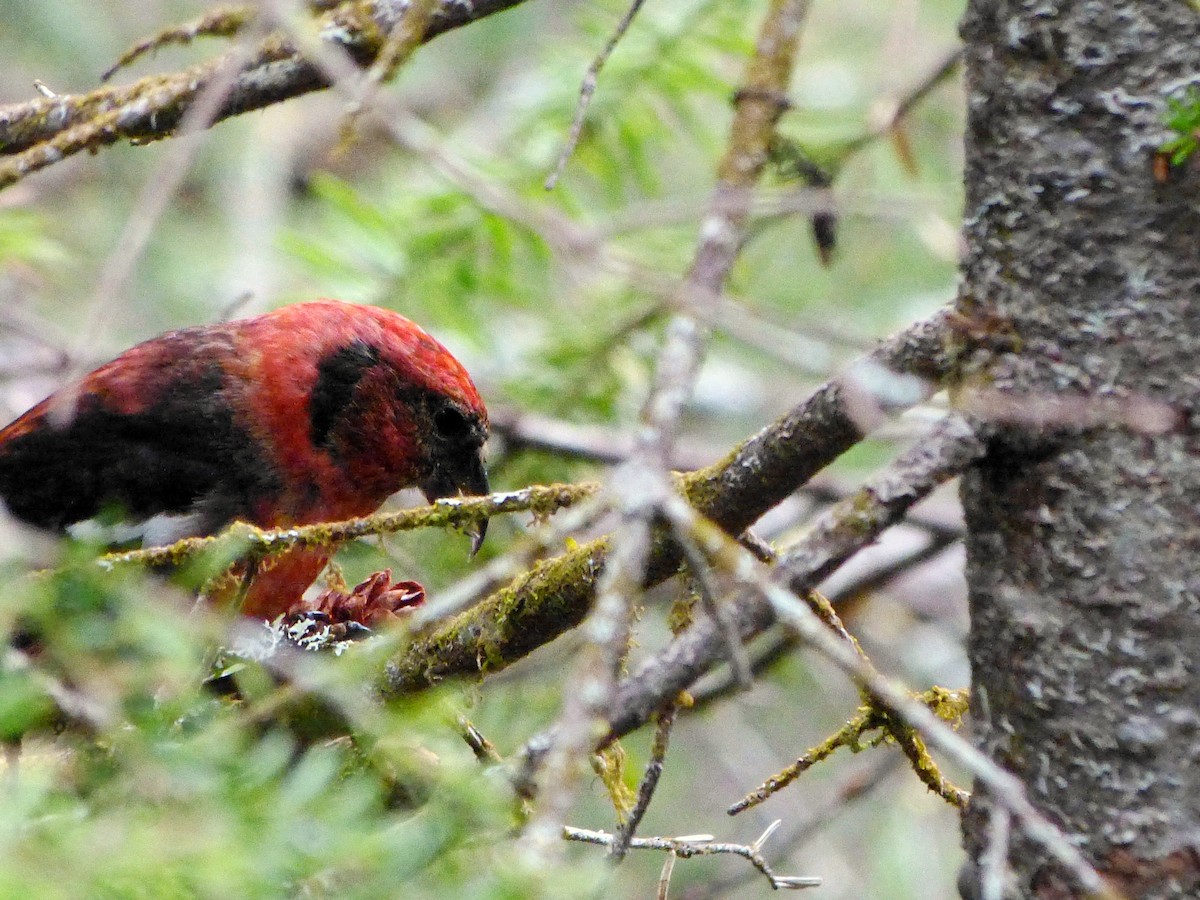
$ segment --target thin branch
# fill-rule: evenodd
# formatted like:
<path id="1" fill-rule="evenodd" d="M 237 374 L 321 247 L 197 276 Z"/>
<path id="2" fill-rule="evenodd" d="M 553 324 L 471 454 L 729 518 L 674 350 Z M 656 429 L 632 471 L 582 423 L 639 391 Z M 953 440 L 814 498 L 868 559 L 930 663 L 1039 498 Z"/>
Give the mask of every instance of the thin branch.
<path id="1" fill-rule="evenodd" d="M 190 44 L 198 37 L 230 37 L 239 33 L 257 15 L 257 8 L 252 4 L 221 5 L 211 9 L 198 18 L 182 24 L 164 29 L 144 39 L 121 54 L 115 63 L 101 75 L 101 81 L 107 81 L 120 70 L 127 67 L 147 54 L 172 44 L 185 45 Z"/>
<path id="2" fill-rule="evenodd" d="M 960 47 L 956 47 L 945 55 L 939 64 L 902 96 L 886 119 L 846 145 L 842 149 L 842 156 L 847 157 L 859 151 L 864 147 L 885 136 L 898 126 L 919 103 L 930 93 L 949 78 L 958 68 L 962 60 L 964 50 Z"/>
<path id="3" fill-rule="evenodd" d="M 633 452 L 635 437 L 633 431 L 600 424 L 581 424 L 510 407 L 500 407 L 488 410 L 492 439 L 500 438 L 504 451 L 533 450 L 605 465 L 617 465 L 626 461 Z M 694 442 L 680 442 L 671 459 L 671 468 L 687 471 L 707 465 L 724 453 L 728 448 Z"/>
<path id="4" fill-rule="evenodd" d="M 1011 812 L 1002 804 L 995 804 L 989 813 L 988 843 L 979 860 L 980 870 L 980 886 L 981 900 L 1003 900 L 1006 894 L 1006 885 L 1009 880 L 1008 858 L 1010 847 Z"/>
<path id="5" fill-rule="evenodd" d="M 744 690 L 752 685 L 753 677 L 746 651 L 736 627 L 727 610 L 718 597 L 718 590 L 706 559 L 687 530 L 680 526 L 679 522 L 672 521 L 674 538 L 679 545 L 697 586 L 702 605 L 707 616 L 715 623 L 725 645 L 726 658 L 729 662 L 735 684 Z"/>
<path id="6" fill-rule="evenodd" d="M 928 789 L 959 810 L 965 809 L 970 799 L 970 792 L 957 786 L 944 776 L 930 754 L 921 736 L 916 730 L 894 716 L 889 711 L 886 726 L 889 734 L 908 758 L 911 768 Z M 954 725 L 958 724 L 968 705 L 968 697 L 966 691 L 948 692 L 941 688 L 935 687 L 921 695 L 912 695 L 937 713 L 939 720 L 946 721 L 941 699 L 936 694 L 954 694 L 953 704 L 958 710 L 954 720 Z"/>
<path id="7" fill-rule="evenodd" d="M 662 773 L 663 767 L 678 706 L 672 701 L 658 715 L 649 759 L 640 782 L 635 804 L 625 821 L 618 830 L 614 840 L 610 845 L 609 854 L 612 858 L 619 861 L 625 856 L 653 797 Z"/>
<path id="8" fill-rule="evenodd" d="M 673 872 L 675 863 L 678 858 L 674 852 L 669 851 L 665 856 L 656 891 L 656 900 L 668 900 L 670 882 Z"/>
<path id="9" fill-rule="evenodd" d="M 882 733 L 865 745 L 862 738 L 867 732 L 882 728 L 884 723 L 878 711 L 869 707 L 861 709 L 835 733 L 809 750 L 784 769 L 769 778 L 758 787 L 730 806 L 726 810 L 729 815 L 736 815 L 763 802 L 790 784 L 811 767 L 829 757 L 839 748 L 847 747 L 855 751 L 881 742 L 885 737 Z"/>
<path id="10" fill-rule="evenodd" d="M 899 756 L 889 755 L 882 758 L 866 771 L 855 773 L 841 782 L 840 786 L 814 809 L 809 809 L 804 818 L 779 831 L 775 843 L 786 849 L 785 855 L 790 856 L 793 852 L 835 821 L 857 801 L 863 799 L 898 771 L 901 765 Z M 734 896 L 733 891 L 753 878 L 753 873 L 739 871 L 720 879 L 705 881 L 688 887 L 681 895 L 681 900 L 704 900 Z"/>
<path id="11" fill-rule="evenodd" d="M 898 576 L 939 555 L 960 539 L 953 531 L 931 530 L 929 539 L 926 544 L 860 576 L 829 597 L 835 609 L 861 595 L 870 593 Z M 765 645 L 757 648 L 751 654 L 751 671 L 755 677 L 763 674 L 802 644 L 795 632 L 782 631 Z M 694 710 L 732 695 L 739 687 L 732 674 L 724 674 L 720 679 L 711 682 L 706 679 L 696 688 L 690 689 Z"/>
<path id="12" fill-rule="evenodd" d="M 778 825 L 777 820 L 751 845 L 714 842 L 711 836 L 704 835 L 673 838 L 663 837 L 633 838 L 629 849 L 665 852 L 684 859 L 700 856 L 720 854 L 733 854 L 746 859 L 767 878 L 773 889 L 799 889 L 820 886 L 822 880 L 817 877 L 775 875 L 761 854 L 761 847 Z M 561 837 L 566 840 L 611 847 L 615 837 L 609 833 L 564 826 Z"/>
<path id="13" fill-rule="evenodd" d="M 458 715 L 456 721 L 463 739 L 468 745 L 479 762 L 485 764 L 497 764 L 503 761 L 495 747 L 465 715 Z"/>
<path id="14" fill-rule="evenodd" d="M 595 483 L 537 485 L 514 491 L 497 493 L 484 497 L 443 498 L 430 505 L 343 521 L 265 530 L 240 522 L 218 536 L 187 538 L 167 546 L 105 554 L 98 558 L 97 564 L 106 569 L 135 565 L 149 567 L 177 565 L 204 552 L 220 550 L 234 556 L 249 549 L 263 558 L 294 548 L 335 546 L 358 538 L 429 527 L 466 527 L 500 514 L 530 511 L 539 516 L 547 516 L 595 493 L 599 488 Z"/>
<path id="15" fill-rule="evenodd" d="M 582 81 L 578 103 L 566 143 L 561 152 L 553 172 L 547 177 L 544 186 L 547 191 L 554 189 L 576 147 L 582 133 L 587 111 L 597 85 L 599 72 L 629 28 L 645 0 L 633 0 L 609 38 L 605 46 L 591 63 Z"/>

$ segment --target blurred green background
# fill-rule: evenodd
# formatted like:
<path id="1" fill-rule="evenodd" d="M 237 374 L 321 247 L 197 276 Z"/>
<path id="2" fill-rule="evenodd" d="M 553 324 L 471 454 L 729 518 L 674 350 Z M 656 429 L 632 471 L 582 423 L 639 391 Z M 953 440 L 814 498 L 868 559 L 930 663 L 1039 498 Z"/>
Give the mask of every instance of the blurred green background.
<path id="1" fill-rule="evenodd" d="M 531 869 L 514 853 L 512 795 L 498 771 L 483 772 L 454 730 L 455 715 L 464 711 L 506 756 L 554 718 L 576 643 L 571 635 L 482 686 L 455 685 L 359 722 L 372 750 L 365 756 L 340 744 L 302 750 L 283 728 L 263 726 L 254 698 L 233 710 L 194 688 L 217 627 L 159 583 L 87 573 L 30 582 L 26 570 L 81 553 L 0 523 L 0 625 L 34 622 L 46 645 L 31 671 L 8 661 L 0 675 L 0 734 L 14 736 L 45 712 L 45 672 L 98 705 L 94 736 L 38 737 L 0 789 L 0 897 L 306 896 L 653 896 L 662 858 L 638 852 L 613 871 L 595 847 L 569 846 L 561 866 Z M 57 388 L 66 374 L 164 330 L 325 296 L 389 306 L 427 326 L 466 362 L 494 414 L 531 412 L 565 422 L 631 429 L 646 393 L 665 311 L 659 300 L 588 253 L 498 213 L 366 121 L 346 136 L 346 103 L 327 91 L 223 123 L 203 134 L 191 165 L 113 303 L 98 308 L 99 284 L 121 257 L 114 250 L 170 150 L 169 142 L 84 153 L 0 193 L 0 423 Z M 869 344 L 953 297 L 961 191 L 961 89 L 956 75 L 934 90 L 891 135 L 845 154 L 953 51 L 961 2 L 815 2 L 805 29 L 783 132 L 835 175 L 839 241 L 830 266 L 821 266 L 806 215 L 762 216 L 728 284 L 739 338 L 718 329 L 684 428 L 683 443 L 697 458 L 714 459 L 788 407 Z M 604 70 L 577 150 L 553 193 L 542 188 L 569 130 L 583 74 L 626 8 L 623 3 L 534 0 L 421 48 L 385 96 L 433 129 L 442 158 L 465 163 L 489 189 L 528 209 L 565 218 L 649 272 L 673 278 L 685 271 L 730 122 L 730 104 L 766 4 L 739 0 L 647 3 Z M 643 834 L 714 833 L 719 839 L 751 842 L 772 819 L 783 818 L 782 835 L 821 810 L 821 826 L 802 840 L 773 839 L 764 852 L 779 873 L 823 876 L 822 898 L 950 898 L 960 857 L 956 817 L 900 765 L 864 798 L 831 814 L 829 800 L 880 765 L 894 748 L 833 759 L 757 810 L 729 820 L 723 808 L 841 725 L 855 711 L 855 691 L 816 658 L 792 653 L 752 690 L 682 717 Z M 0 2 L 0 105 L 33 99 L 35 78 L 61 94 L 88 91 L 123 50 L 156 29 L 197 16 L 205 7 L 179 2 Z M 952 556 L 927 578 L 877 592 L 855 608 L 854 625 L 880 663 L 913 683 L 963 686 L 961 582 Z M 340 559 L 352 579 L 385 566 L 436 591 L 470 571 L 462 535 L 408 534 L 346 549 Z M 766 896 L 770 886 L 741 859 L 722 857 L 678 862 L 671 897 Z M 598 464 L 493 444 L 493 487 L 604 476 Z M 836 470 L 847 483 L 888 458 L 920 429 L 919 413 L 854 451 Z M 116 75 L 115 84 L 208 59 L 224 42 L 205 39 L 188 48 L 168 48 Z M 350 698 L 373 664 L 363 653 L 317 665 L 331 692 Z M 609 830 L 614 816 L 598 780 L 586 784 L 572 824 Z M 668 590 L 649 597 L 636 654 L 662 645 Z M 528 516 L 494 522 L 483 559 L 500 554 L 529 528 Z M 649 742 L 640 734 L 625 741 L 634 785 Z M 775 197 L 800 186 L 769 174 L 763 188 Z M 796 515 L 771 526 L 783 541 L 804 524 Z"/>

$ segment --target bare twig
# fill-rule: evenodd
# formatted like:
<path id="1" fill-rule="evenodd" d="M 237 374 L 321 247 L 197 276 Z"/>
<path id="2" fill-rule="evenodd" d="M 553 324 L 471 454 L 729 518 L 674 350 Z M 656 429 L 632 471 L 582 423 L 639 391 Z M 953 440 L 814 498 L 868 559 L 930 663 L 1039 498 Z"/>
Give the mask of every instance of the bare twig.
<path id="1" fill-rule="evenodd" d="M 107 81 L 120 70 L 127 67 L 145 55 L 171 44 L 187 45 L 191 43 L 198 37 L 230 37 L 240 32 L 256 15 L 256 6 L 249 4 L 218 6 L 208 11 L 198 18 L 183 24 L 164 29 L 141 41 L 121 54 L 115 63 L 101 75 L 101 81 Z"/>
<path id="2" fill-rule="evenodd" d="M 675 539 L 679 544 L 696 583 L 702 606 L 710 619 L 715 623 L 725 645 L 726 656 L 732 671 L 734 683 L 744 690 L 752 685 L 753 677 L 745 648 L 735 625 L 718 597 L 718 590 L 709 568 L 709 564 L 687 530 L 681 527 L 679 522 L 672 521 Z"/>
<path id="3" fill-rule="evenodd" d="M 480 763 L 491 764 L 502 762 L 502 758 L 496 750 L 494 745 L 483 735 L 473 723 L 463 715 L 458 715 L 457 721 L 458 726 L 464 740 L 468 745 L 477 759 Z"/>
<path id="4" fill-rule="evenodd" d="M 656 894 L 656 900 L 667 900 L 669 893 L 670 880 L 673 873 L 675 863 L 678 858 L 676 854 L 672 851 L 668 851 L 664 859 L 664 862 L 657 885 Z"/>
<path id="5" fill-rule="evenodd" d="M 963 51 L 961 47 L 956 47 L 945 55 L 941 61 L 923 78 L 919 81 L 899 100 L 886 118 L 875 126 L 842 148 L 842 156 L 848 156 L 886 135 L 898 126 L 911 111 L 918 104 L 931 92 L 949 78 L 958 68 L 962 60 Z"/>
<path id="6" fill-rule="evenodd" d="M 658 715 L 649 759 L 640 782 L 635 804 L 625 821 L 618 830 L 609 849 L 609 855 L 618 861 L 624 857 L 649 806 L 661 776 L 678 705 L 670 702 Z"/>
<path id="7" fill-rule="evenodd" d="M 1008 861 L 1011 820 L 1012 816 L 1008 808 L 1002 804 L 997 804 L 991 807 L 988 838 L 988 844 L 980 858 L 980 884 L 981 900 L 1003 900 L 1006 894 L 1006 885 L 1008 881 Z"/>
<path id="8" fill-rule="evenodd" d="M 799 889 L 820 886 L 821 878 L 802 876 L 776 876 L 760 853 L 762 846 L 779 824 L 778 820 L 750 845 L 715 842 L 711 836 L 701 835 L 674 838 L 662 837 L 632 838 L 629 849 L 666 852 L 680 858 L 719 854 L 732 854 L 745 858 L 766 877 L 774 889 Z M 566 840 L 611 847 L 615 837 L 609 833 L 564 826 L 561 836 Z"/>
<path id="9" fill-rule="evenodd" d="M 1120 425 L 1134 432 L 1149 435 L 1161 435 L 1179 427 L 1185 414 L 1183 410 L 1149 395 L 1133 393 L 1112 397 L 1076 391 L 1018 393 L 985 387 L 971 387 L 956 400 L 961 409 L 989 423 L 1014 424 L 1031 431 L 1071 431 Z"/>
<path id="10" fill-rule="evenodd" d="M 573 153 L 582 133 L 587 111 L 597 84 L 598 74 L 629 28 L 645 0 L 633 0 L 609 38 L 605 46 L 591 63 L 582 81 L 578 103 L 568 137 L 553 171 L 547 178 L 544 185 L 546 190 L 553 190 Z"/>
<path id="11" fill-rule="evenodd" d="M 855 802 L 867 796 L 897 772 L 901 765 L 899 756 L 888 754 L 864 772 L 858 772 L 843 781 L 817 808 L 808 810 L 805 817 L 776 832 L 775 844 L 787 849 L 787 856 L 831 824 Z M 703 900 L 732 896 L 731 892 L 754 877 L 753 873 L 738 871 L 722 879 L 708 880 L 691 886 L 681 893 L 681 900 Z"/>
<path id="12" fill-rule="evenodd" d="M 488 411 L 493 438 L 500 437 L 505 450 L 527 449 L 544 451 L 566 457 L 615 466 L 623 462 L 633 453 L 635 436 L 632 430 L 597 424 L 580 424 L 513 408 L 499 407 Z M 720 457 L 726 449 L 698 442 L 682 441 L 676 448 L 671 460 L 671 468 L 685 471 L 699 468 Z"/>

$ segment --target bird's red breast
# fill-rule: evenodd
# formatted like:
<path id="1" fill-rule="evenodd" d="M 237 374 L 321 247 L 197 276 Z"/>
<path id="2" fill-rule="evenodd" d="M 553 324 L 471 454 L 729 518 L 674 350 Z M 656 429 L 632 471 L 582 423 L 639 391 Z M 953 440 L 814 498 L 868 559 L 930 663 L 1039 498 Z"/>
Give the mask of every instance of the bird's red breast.
<path id="1" fill-rule="evenodd" d="M 487 434 L 487 412 L 467 371 L 441 344 L 405 317 L 380 308 L 327 301 L 295 305 L 255 318 L 174 331 L 138 345 L 27 412 L 0 432 L 0 497 L 14 515 L 41 527 L 60 528 L 112 508 L 137 519 L 166 513 L 181 518 L 180 535 L 210 533 L 239 518 L 265 528 L 367 515 L 398 489 L 417 485 L 430 497 L 488 491 L 480 453 Z M 325 563 L 324 553 L 308 551 L 280 559 L 254 585 L 245 611 L 267 616 L 289 606 Z"/>

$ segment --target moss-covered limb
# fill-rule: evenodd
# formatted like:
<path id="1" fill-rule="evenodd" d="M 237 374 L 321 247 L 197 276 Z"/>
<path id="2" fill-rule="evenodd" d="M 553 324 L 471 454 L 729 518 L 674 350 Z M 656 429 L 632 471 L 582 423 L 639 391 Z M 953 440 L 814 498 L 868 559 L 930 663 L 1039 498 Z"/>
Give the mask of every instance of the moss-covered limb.
<path id="1" fill-rule="evenodd" d="M 463 527 L 483 522 L 495 515 L 528 511 L 539 517 L 546 517 L 595 493 L 599 489 L 596 483 L 535 485 L 515 491 L 497 493 L 484 497 L 464 497 L 441 499 L 430 506 L 407 509 L 338 522 L 313 524 L 265 531 L 243 523 L 237 523 L 221 535 L 210 537 L 186 538 L 168 546 L 105 554 L 97 562 L 105 568 L 134 565 L 149 567 L 178 565 L 205 551 L 225 551 L 232 558 L 248 552 L 260 559 L 294 548 L 333 547 L 358 538 L 429 527 Z"/>
<path id="2" fill-rule="evenodd" d="M 793 782 L 808 769 L 832 755 L 838 748 L 847 747 L 853 752 L 879 745 L 889 738 L 897 744 L 908 758 L 915 773 L 924 783 L 950 803 L 961 808 L 969 798 L 969 793 L 958 788 L 943 776 L 916 730 L 868 697 L 868 703 L 836 732 L 808 751 L 787 767 L 766 780 L 756 789 L 728 808 L 727 813 L 735 815 L 761 803 Z M 956 728 L 967 711 L 967 692 L 936 686 L 920 694 L 914 694 L 913 699 L 930 708 L 939 718 Z M 880 733 L 870 738 L 865 737 L 874 730 Z"/>
<path id="3" fill-rule="evenodd" d="M 127 86 L 101 89 L 80 95 L 59 95 L 0 108 L 0 154 L 16 157 L 0 166 L 0 188 L 83 149 L 95 149 L 122 139 L 152 140 L 171 136 L 188 109 L 219 69 L 219 60 L 179 72 L 145 77 Z M 276 36 L 267 40 L 235 79 L 215 117 L 215 122 L 329 86 L 318 68 L 300 57 Z M 403 0 L 343 3 L 330 10 L 321 20 L 321 38 L 342 47 L 361 65 L 371 65 L 409 5 Z M 511 7 L 524 0 L 442 0 L 424 32 L 423 41 Z"/>
<path id="4" fill-rule="evenodd" d="M 874 424 L 862 415 L 863 406 L 896 410 L 923 400 L 952 374 L 954 363 L 953 340 L 948 311 L 943 311 L 906 329 L 883 343 L 877 350 L 850 366 L 842 376 L 830 380 L 804 402 L 732 451 L 725 459 L 684 477 L 685 494 L 698 511 L 732 533 L 739 533 L 862 438 Z M 890 373 L 904 373 L 924 380 L 927 384 L 901 382 Z M 884 391 L 894 391 L 897 386 L 903 387 L 902 395 L 884 396 Z"/>
<path id="5" fill-rule="evenodd" d="M 599 540 L 544 562 L 472 608 L 420 638 L 386 668 L 382 690 L 393 694 L 416 690 L 447 677 L 499 670 L 580 623 L 588 610 L 607 549 L 607 541 Z M 730 533 L 736 535 L 858 441 L 863 432 L 855 422 L 842 380 L 837 378 L 712 467 L 680 477 L 682 493 L 700 513 Z M 934 379 L 950 374 L 950 333 L 943 313 L 899 333 L 858 364 L 878 372 L 896 370 Z M 651 551 L 648 581 L 661 581 L 677 569 L 679 558 L 674 546 L 660 535 Z M 737 613 L 743 638 L 759 632 L 773 620 L 769 607 L 747 602 Z M 916 402 L 922 395 L 914 393 L 909 402 Z"/>
<path id="6" fill-rule="evenodd" d="M 729 815 L 735 815 L 761 803 L 790 784 L 811 767 L 829 757 L 839 748 L 848 747 L 856 752 L 866 746 L 877 744 L 884 736 L 880 735 L 864 745 L 863 737 L 867 732 L 881 728 L 885 721 L 878 711 L 870 707 L 863 707 L 836 732 L 809 750 L 784 769 L 767 779 L 757 788 L 726 809 Z"/>
<path id="7" fill-rule="evenodd" d="M 918 731 L 899 717 L 886 713 L 888 734 L 904 753 L 917 777 L 932 791 L 956 808 L 964 809 L 970 799 L 970 792 L 958 787 L 945 777 L 931 755 Z M 957 729 L 968 710 L 969 695 L 967 691 L 947 689 L 935 686 L 924 693 L 914 695 L 914 699 L 926 706 L 940 719 Z"/>

